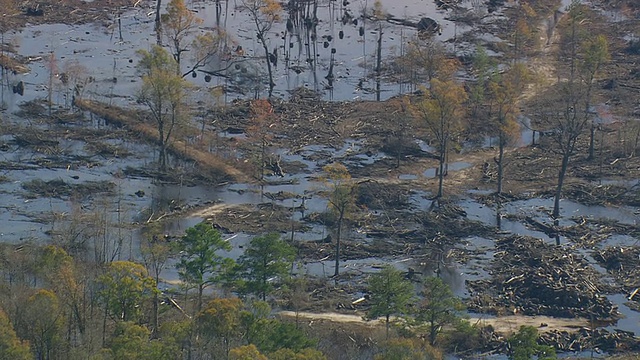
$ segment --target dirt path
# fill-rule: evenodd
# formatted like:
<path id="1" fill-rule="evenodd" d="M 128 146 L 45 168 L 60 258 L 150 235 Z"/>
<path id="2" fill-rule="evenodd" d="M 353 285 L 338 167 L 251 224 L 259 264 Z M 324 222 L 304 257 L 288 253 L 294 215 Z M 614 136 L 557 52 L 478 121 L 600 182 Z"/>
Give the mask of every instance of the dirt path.
<path id="1" fill-rule="evenodd" d="M 467 320 L 471 323 L 486 326 L 492 326 L 496 332 L 508 335 L 518 330 L 523 325 L 536 327 L 540 332 L 559 331 L 565 331 L 572 332 L 588 326 L 588 320 L 583 318 L 564 319 L 545 316 L 536 316 L 510 315 L 506 316 L 489 318 L 477 317 L 472 317 Z M 382 322 L 378 321 L 367 321 L 363 319 L 364 313 L 345 314 L 329 312 L 322 313 L 300 312 L 297 317 L 310 321 L 329 321 L 339 323 L 347 323 L 360 324 L 363 326 L 383 326 Z M 277 315 L 287 318 L 296 318 L 296 313 L 292 311 L 281 311 Z"/>

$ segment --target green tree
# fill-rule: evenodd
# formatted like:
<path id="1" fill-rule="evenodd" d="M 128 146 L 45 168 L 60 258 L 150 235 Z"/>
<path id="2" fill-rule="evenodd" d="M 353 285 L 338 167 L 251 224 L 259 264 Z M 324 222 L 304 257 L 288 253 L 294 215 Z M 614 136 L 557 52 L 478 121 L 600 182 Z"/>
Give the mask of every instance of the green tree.
<path id="1" fill-rule="evenodd" d="M 420 122 L 426 129 L 435 144 L 439 163 L 438 172 L 439 180 L 436 198 L 439 199 L 443 197 L 443 184 L 446 173 L 446 166 L 448 154 L 452 142 L 456 140 L 458 136 L 464 128 L 462 120 L 463 110 L 462 104 L 467 100 L 467 95 L 463 86 L 453 80 L 442 80 L 434 78 L 430 83 L 430 88 L 426 90 L 423 96 L 414 106 L 414 111 Z"/>
<path id="2" fill-rule="evenodd" d="M 186 234 L 183 237 L 177 244 L 177 249 L 181 255 L 176 267 L 178 269 L 180 278 L 184 282 L 197 288 L 197 302 L 196 311 L 200 311 L 202 306 L 202 296 L 204 289 L 222 279 L 233 265 L 233 261 L 218 254 L 219 250 L 224 250 L 228 251 L 232 248 L 230 243 L 222 238 L 220 232 L 215 229 L 209 224 L 203 222 L 186 230 Z"/>
<path id="3" fill-rule="evenodd" d="M 268 303 L 262 301 L 250 299 L 245 305 L 245 309 L 241 313 L 241 325 L 245 340 L 250 344 L 258 344 L 264 341 L 263 337 L 269 336 L 262 331 L 262 324 L 268 321 L 268 318 L 271 313 L 271 309 Z"/>
<path id="4" fill-rule="evenodd" d="M 481 46 L 476 46 L 476 50 L 473 57 L 473 75 L 475 76 L 475 80 L 472 85 L 469 92 L 469 98 L 471 110 L 471 115 L 474 119 L 479 117 L 479 109 L 485 103 L 487 96 L 487 87 L 495 71 L 495 66 L 494 62 L 488 54 L 485 48 Z"/>
<path id="5" fill-rule="evenodd" d="M 184 320 L 174 321 L 165 321 L 160 326 L 158 337 L 167 345 L 174 344 L 180 354 L 185 353 L 189 354 L 191 350 L 192 338 L 194 331 L 194 321 L 190 318 L 185 318 Z M 178 356 L 175 358 L 182 358 Z"/>
<path id="6" fill-rule="evenodd" d="M 375 319 L 381 316 L 385 318 L 386 332 L 386 337 L 389 338 L 390 317 L 393 315 L 402 315 L 407 312 L 407 308 L 414 296 L 414 289 L 412 284 L 404 278 L 403 274 L 398 270 L 391 266 L 387 265 L 379 272 L 370 276 L 368 280 L 368 285 L 367 289 L 370 294 L 370 299 L 371 307 L 367 312 L 366 319 Z"/>
<path id="7" fill-rule="evenodd" d="M 18 338 L 9 319 L 4 311 L 0 310 L 0 360 L 28 360 L 32 359 L 28 343 L 23 341 Z"/>
<path id="8" fill-rule="evenodd" d="M 293 324 L 275 319 L 262 319 L 257 322 L 255 328 L 259 335 L 254 337 L 257 341 L 253 343 L 264 353 L 272 353 L 284 348 L 292 350 L 296 352 L 300 351 L 306 348 L 311 348 L 316 346 L 316 341 L 310 338 L 300 329 Z"/>
<path id="9" fill-rule="evenodd" d="M 278 1 L 274 0 L 242 0 L 242 6 L 249 14 L 254 24 L 258 40 L 262 46 L 264 53 L 268 71 L 269 81 L 269 98 L 271 98 L 275 84 L 273 80 L 273 74 L 271 61 L 271 57 L 276 55 L 270 54 L 267 36 L 273 25 L 276 22 L 280 19 L 280 14 L 282 11 L 282 7 Z"/>
<path id="10" fill-rule="evenodd" d="M 446 325 L 456 324 L 462 318 L 460 313 L 464 308 L 463 303 L 454 295 L 449 286 L 444 283 L 441 278 L 433 277 L 427 277 L 424 281 L 421 293 L 421 299 L 414 311 L 414 323 L 416 327 L 421 327 L 425 326 L 428 335 L 429 341 L 432 346 L 436 344 L 437 336 Z"/>
<path id="11" fill-rule="evenodd" d="M 302 330 L 298 329 L 295 324 L 280 321 L 276 319 L 268 318 L 272 310 L 267 303 L 262 301 L 251 301 L 246 304 L 246 308 L 241 312 L 241 324 L 242 332 L 247 343 L 256 345 L 260 352 L 270 354 L 284 348 L 290 349 L 296 352 L 306 348 L 314 347 L 317 343 L 313 340 L 308 338 Z"/>
<path id="12" fill-rule="evenodd" d="M 307 348 L 297 351 L 291 350 L 293 349 L 283 348 L 269 354 L 269 360 L 326 360 L 327 358 L 321 351 L 311 348 Z"/>
<path id="13" fill-rule="evenodd" d="M 153 295 L 157 290 L 155 281 L 148 274 L 145 268 L 141 265 L 132 262 L 124 261 L 115 261 L 108 265 L 105 273 L 99 277 L 98 281 L 100 288 L 99 295 L 106 308 L 106 314 L 119 321 L 137 321 L 142 313 L 146 301 L 152 299 Z"/>
<path id="14" fill-rule="evenodd" d="M 353 181 L 346 167 L 339 163 L 334 163 L 325 166 L 323 169 L 326 175 L 325 182 L 327 189 L 327 196 L 330 209 L 336 217 L 336 241 L 335 262 L 334 277 L 339 276 L 340 249 L 343 223 L 347 220 L 355 210 L 355 201 L 357 186 Z"/>
<path id="15" fill-rule="evenodd" d="M 509 358 L 513 360 L 531 360 L 535 355 L 538 360 L 547 360 L 556 359 L 555 348 L 548 346 L 540 345 L 537 343 L 538 335 L 537 329 L 531 326 L 521 326 L 518 332 L 508 339 L 509 347 L 510 347 Z"/>
<path id="16" fill-rule="evenodd" d="M 145 360 L 172 360 L 180 358 L 178 346 L 174 343 L 160 340 L 150 340 L 150 331 L 145 327 L 128 322 L 121 322 L 116 325 L 115 333 L 108 343 L 109 349 L 113 360 L 128 360 L 132 359 Z"/>
<path id="17" fill-rule="evenodd" d="M 285 241 L 281 239 L 279 234 L 275 233 L 271 233 L 266 235 L 254 237 L 238 262 L 241 272 L 241 276 L 244 281 L 243 288 L 249 293 L 256 294 L 265 302 L 266 296 L 272 292 L 274 288 L 272 279 L 277 279 L 281 281 L 287 279 L 295 256 L 295 249 Z"/>
<path id="18" fill-rule="evenodd" d="M 190 86 L 176 71 L 176 62 L 166 50 L 155 44 L 150 51 L 140 50 L 136 53 L 141 57 L 137 67 L 142 76 L 142 86 L 138 95 L 139 101 L 146 105 L 156 123 L 158 132 L 158 143 L 160 147 L 159 165 L 161 171 L 165 171 L 167 164 L 167 149 L 171 141 L 174 129 L 183 121 L 187 112 L 185 107 L 186 91 Z"/>

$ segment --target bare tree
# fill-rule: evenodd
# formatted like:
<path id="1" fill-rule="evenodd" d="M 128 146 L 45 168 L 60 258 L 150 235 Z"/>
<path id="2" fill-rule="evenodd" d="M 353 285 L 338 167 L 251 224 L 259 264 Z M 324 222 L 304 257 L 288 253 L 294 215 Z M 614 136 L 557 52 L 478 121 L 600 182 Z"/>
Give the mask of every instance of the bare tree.
<path id="1" fill-rule="evenodd" d="M 357 186 L 353 181 L 346 167 L 339 163 L 333 163 L 322 168 L 326 174 L 325 182 L 327 190 L 327 196 L 329 203 L 330 209 L 336 217 L 336 241 L 335 264 L 334 277 L 338 277 L 339 273 L 340 251 L 343 224 L 351 215 L 355 209 L 355 199 Z"/>
<path id="2" fill-rule="evenodd" d="M 272 62 L 275 62 L 275 57 L 276 55 L 269 52 L 267 36 L 272 27 L 275 22 L 279 21 L 282 8 L 279 2 L 275 0 L 242 0 L 243 8 L 248 11 L 254 23 L 258 40 L 262 46 L 264 52 L 269 78 L 269 99 L 272 95 L 273 89 L 275 85 L 273 78 Z"/>

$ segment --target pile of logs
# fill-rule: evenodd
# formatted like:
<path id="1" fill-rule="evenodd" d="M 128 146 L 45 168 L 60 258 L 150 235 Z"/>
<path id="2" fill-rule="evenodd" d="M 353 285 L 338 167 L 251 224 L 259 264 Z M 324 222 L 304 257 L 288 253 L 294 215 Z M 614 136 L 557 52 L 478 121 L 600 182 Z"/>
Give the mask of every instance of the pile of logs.
<path id="1" fill-rule="evenodd" d="M 616 330 L 612 332 L 605 329 L 594 329 L 583 327 L 574 332 L 557 330 L 544 331 L 539 334 L 538 344 L 554 347 L 559 352 L 579 352 L 591 349 L 595 351 L 609 353 L 634 352 L 640 350 L 640 343 L 634 336 L 634 334 L 626 331 Z M 492 328 L 484 328 L 481 334 L 483 338 L 484 350 L 488 353 L 509 353 L 510 349 L 507 339 L 503 334 L 495 332 Z"/>
<path id="2" fill-rule="evenodd" d="M 469 283 L 469 288 L 475 293 L 469 304 L 471 311 L 497 313 L 504 312 L 521 313 L 527 315 L 546 315 L 558 317 L 583 317 L 601 320 L 616 319 L 619 315 L 616 307 L 603 295 L 597 272 L 581 257 L 571 253 L 561 247 L 551 245 L 540 239 L 522 236 L 511 236 L 497 241 L 496 250 L 490 271 L 493 276 L 490 280 L 474 281 Z"/>
<path id="3" fill-rule="evenodd" d="M 604 329 L 596 329 L 582 328 L 578 331 L 572 332 L 556 330 L 540 333 L 539 343 L 553 347 L 562 352 L 572 351 L 577 352 L 587 349 L 593 349 L 606 352 L 619 352 L 636 351 L 640 350 L 640 344 L 634 334 L 626 331 L 618 330 L 611 332 Z"/>
<path id="4" fill-rule="evenodd" d="M 617 246 L 611 246 L 602 251 L 598 252 L 594 255 L 594 259 L 600 263 L 611 273 L 614 275 L 628 293 L 628 300 L 633 301 L 640 302 L 640 246 L 625 247 Z"/>

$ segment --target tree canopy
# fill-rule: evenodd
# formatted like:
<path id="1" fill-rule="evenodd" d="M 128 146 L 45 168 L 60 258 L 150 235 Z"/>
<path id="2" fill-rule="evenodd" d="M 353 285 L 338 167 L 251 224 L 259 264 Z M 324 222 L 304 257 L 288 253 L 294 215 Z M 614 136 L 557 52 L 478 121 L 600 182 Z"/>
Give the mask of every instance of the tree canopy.
<path id="1" fill-rule="evenodd" d="M 273 290 L 275 282 L 281 282 L 287 279 L 295 256 L 295 249 L 285 241 L 276 233 L 271 233 L 262 236 L 258 236 L 253 238 L 243 254 L 238 261 L 244 291 L 258 295 L 264 301 L 269 293 Z"/>
<path id="2" fill-rule="evenodd" d="M 404 276 L 400 271 L 391 266 L 387 265 L 380 272 L 373 274 L 369 277 L 367 290 L 370 295 L 371 308 L 367 312 L 366 317 L 369 319 L 375 319 L 379 317 L 384 317 L 385 321 L 387 336 L 388 338 L 390 323 L 390 317 L 393 315 L 405 315 L 408 311 L 408 307 L 414 296 L 414 290 L 413 286 Z"/>
<path id="3" fill-rule="evenodd" d="M 231 244 L 223 239 L 219 231 L 215 229 L 208 223 L 202 222 L 195 226 L 187 229 L 185 234 L 181 240 L 176 244 L 177 249 L 181 255 L 176 267 L 179 273 L 180 279 L 190 286 L 196 287 L 198 291 L 197 306 L 197 311 L 201 310 L 202 300 L 202 294 L 205 288 L 221 280 L 227 273 L 233 264 L 232 260 L 219 254 L 221 250 L 231 251 Z"/>

